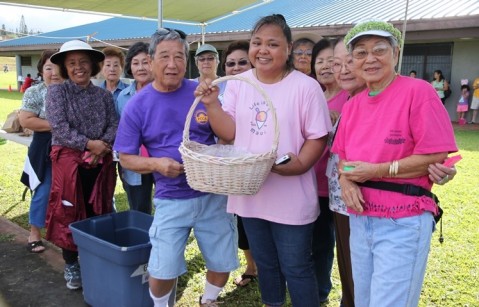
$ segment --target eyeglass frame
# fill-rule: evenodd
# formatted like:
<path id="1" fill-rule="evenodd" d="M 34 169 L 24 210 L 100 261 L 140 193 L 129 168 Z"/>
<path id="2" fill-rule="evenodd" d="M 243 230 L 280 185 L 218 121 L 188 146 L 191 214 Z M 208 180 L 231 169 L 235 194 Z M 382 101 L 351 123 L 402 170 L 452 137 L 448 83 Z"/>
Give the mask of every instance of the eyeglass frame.
<path id="1" fill-rule="evenodd" d="M 225 62 L 225 67 L 231 68 L 237 66 L 235 65 L 241 66 L 245 66 L 249 64 L 249 61 L 246 59 L 242 59 L 238 61 L 229 61 Z"/>
<path id="2" fill-rule="evenodd" d="M 297 50 L 293 50 L 293 55 L 300 56 L 307 56 L 311 57 L 312 55 L 312 50 L 310 49 L 306 50 L 298 49 Z"/>
<path id="3" fill-rule="evenodd" d="M 347 61 L 341 61 L 341 64 L 333 60 L 331 67 L 331 71 L 334 73 L 338 73 L 342 71 L 343 67 L 346 69 L 351 70 L 351 67 L 353 67 L 352 59 L 352 55 L 351 58 Z M 336 64 L 340 65 L 339 66 L 339 70 L 334 67 L 338 67 L 337 66 Z"/>
<path id="4" fill-rule="evenodd" d="M 372 50 L 366 50 L 365 48 L 361 48 L 353 49 L 351 52 L 352 57 L 355 59 L 361 60 L 367 58 L 369 54 L 371 54 L 375 57 L 381 57 L 387 54 L 387 53 L 390 48 L 391 47 L 386 44 L 380 44 L 382 45 L 377 45 L 372 48 L 370 49 Z M 354 52 L 358 50 L 365 51 L 366 53 L 359 55 Z M 378 48 L 380 47 L 386 47 L 384 48 Z M 377 48 L 378 49 L 380 50 L 378 52 Z"/>
<path id="5" fill-rule="evenodd" d="M 219 61 L 218 56 L 214 54 L 210 56 L 202 56 L 200 55 L 195 57 L 195 60 L 198 62 L 202 62 L 200 63 L 207 62 L 212 62 L 216 60 L 217 61 Z"/>

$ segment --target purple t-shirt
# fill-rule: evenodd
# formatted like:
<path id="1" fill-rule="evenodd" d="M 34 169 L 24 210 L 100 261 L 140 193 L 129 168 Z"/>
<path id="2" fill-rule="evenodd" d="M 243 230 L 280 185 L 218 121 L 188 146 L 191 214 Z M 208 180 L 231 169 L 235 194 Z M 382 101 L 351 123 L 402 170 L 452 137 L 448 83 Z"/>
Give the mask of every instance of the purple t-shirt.
<path id="1" fill-rule="evenodd" d="M 151 84 L 148 85 L 130 99 L 122 114 L 115 142 L 114 149 L 121 153 L 137 155 L 140 145 L 144 145 L 150 157 L 168 157 L 182 163 L 179 148 L 182 138 L 186 116 L 195 98 L 193 93 L 197 85 L 196 82 L 184 79 L 180 88 L 173 92 L 166 93 L 155 90 Z M 187 199 L 204 195 L 204 193 L 191 189 L 187 183 L 185 173 L 175 178 L 166 177 L 154 171 L 155 185 L 155 198 Z M 209 124 L 204 105 L 200 102 L 194 112 L 190 128 L 190 140 L 209 145 L 215 143 L 214 136 Z"/>

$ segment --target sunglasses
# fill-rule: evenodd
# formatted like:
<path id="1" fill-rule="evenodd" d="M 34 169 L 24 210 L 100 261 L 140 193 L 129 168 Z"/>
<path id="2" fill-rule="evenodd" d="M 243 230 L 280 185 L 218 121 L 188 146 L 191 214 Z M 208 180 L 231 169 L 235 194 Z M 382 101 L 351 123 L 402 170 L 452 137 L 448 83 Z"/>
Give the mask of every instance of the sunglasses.
<path id="1" fill-rule="evenodd" d="M 225 63 L 225 66 L 230 68 L 235 66 L 237 65 L 241 66 L 245 66 L 249 64 L 248 60 L 244 60 L 246 59 L 242 60 L 237 61 L 239 62 L 230 61 Z"/>
<path id="2" fill-rule="evenodd" d="M 163 36 L 173 32 L 173 33 L 177 33 L 180 37 L 182 40 L 186 39 L 186 33 L 180 30 L 169 28 L 159 28 L 161 29 L 157 29 L 156 32 L 158 35 L 162 35 Z"/>
<path id="3" fill-rule="evenodd" d="M 211 56 L 212 57 L 197 57 L 197 60 L 200 62 L 204 62 L 206 61 L 211 62 L 215 60 L 215 57 Z"/>

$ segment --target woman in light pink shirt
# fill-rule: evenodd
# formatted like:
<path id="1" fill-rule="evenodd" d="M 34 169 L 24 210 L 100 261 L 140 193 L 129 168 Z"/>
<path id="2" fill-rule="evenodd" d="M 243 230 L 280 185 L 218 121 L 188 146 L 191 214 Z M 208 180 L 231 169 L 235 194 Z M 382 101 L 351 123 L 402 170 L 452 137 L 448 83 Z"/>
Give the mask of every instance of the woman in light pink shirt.
<path id="1" fill-rule="evenodd" d="M 283 165 L 275 166 L 258 193 L 252 196 L 228 196 L 228 211 L 236 214 L 242 217 L 244 226 L 257 267 L 262 300 L 266 306 L 280 306 L 284 305 L 287 285 L 293 306 L 319 306 L 319 301 L 311 256 L 311 244 L 313 224 L 319 214 L 315 176 L 312 167 L 319 158 L 324 149 L 327 133 L 332 128 L 324 96 L 317 81 L 293 69 L 291 52 L 292 48 L 291 31 L 282 15 L 275 14 L 261 18 L 253 28 L 249 52 L 249 59 L 255 68 L 240 75 L 258 82 L 271 99 L 278 117 L 280 135 L 278 155 L 289 154 L 291 161 Z M 235 80 L 229 81 L 224 96 L 223 109 L 217 97 L 218 89 L 208 81 L 199 84 L 195 95 L 204 95 L 202 100 L 207 109 L 210 123 L 218 137 L 227 141 L 235 140 L 235 146 L 246 149 L 253 153 L 264 153 L 270 150 L 275 130 L 270 109 L 262 96 L 247 83 Z"/>

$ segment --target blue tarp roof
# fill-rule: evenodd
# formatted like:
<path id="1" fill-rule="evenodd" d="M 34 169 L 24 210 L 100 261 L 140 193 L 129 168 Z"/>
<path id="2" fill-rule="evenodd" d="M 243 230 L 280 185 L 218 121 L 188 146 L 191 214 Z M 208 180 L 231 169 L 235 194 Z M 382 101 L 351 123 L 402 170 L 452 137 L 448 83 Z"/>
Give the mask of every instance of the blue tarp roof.
<path id="1" fill-rule="evenodd" d="M 276 13 L 283 14 L 291 28 L 304 28 L 317 26 L 348 25 L 369 19 L 377 19 L 391 21 L 397 21 L 404 20 L 406 1 L 390 0 L 379 1 L 373 0 L 276 0 L 265 5 L 222 19 L 212 20 L 206 27 L 206 33 L 221 33 L 249 31 L 253 25 L 260 17 Z M 0 47 L 31 46 L 31 45 L 58 44 L 76 38 L 85 39 L 89 36 L 94 40 L 104 41 L 142 39 L 149 37 L 157 27 L 157 20 L 135 19 L 115 17 L 107 20 L 89 24 L 41 34 L 0 42 Z M 479 15 L 479 0 L 409 0 L 408 20 L 434 19 L 448 17 L 472 16 Z M 164 21 L 163 26 L 180 29 L 189 34 L 201 34 L 201 26 L 181 24 L 174 22 Z"/>

